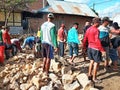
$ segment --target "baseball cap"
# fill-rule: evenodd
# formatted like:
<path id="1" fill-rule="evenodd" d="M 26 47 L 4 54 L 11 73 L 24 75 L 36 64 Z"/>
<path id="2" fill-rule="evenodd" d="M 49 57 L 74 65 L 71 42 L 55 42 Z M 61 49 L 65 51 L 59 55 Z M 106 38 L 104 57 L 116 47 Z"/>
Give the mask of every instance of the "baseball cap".
<path id="1" fill-rule="evenodd" d="M 109 17 L 103 17 L 102 21 L 105 22 L 103 21 L 108 21 L 109 22 L 110 21 Z"/>
<path id="2" fill-rule="evenodd" d="M 50 18 L 54 18 L 54 17 L 53 13 L 49 13 L 47 17 Z"/>

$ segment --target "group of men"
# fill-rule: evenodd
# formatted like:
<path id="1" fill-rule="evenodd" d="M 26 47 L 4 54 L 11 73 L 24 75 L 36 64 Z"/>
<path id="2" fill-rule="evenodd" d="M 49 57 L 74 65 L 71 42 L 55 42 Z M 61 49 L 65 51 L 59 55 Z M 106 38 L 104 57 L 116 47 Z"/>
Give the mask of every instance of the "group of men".
<path id="1" fill-rule="evenodd" d="M 80 41 L 78 37 L 79 37 L 78 32 L 78 28 L 79 24 L 78 23 L 74 23 L 72 27 L 68 30 L 67 37 L 66 35 L 64 31 L 65 27 L 65 25 L 63 25 L 63 23 L 57 33 L 55 29 L 55 24 L 52 23 L 53 18 L 54 20 L 54 15 L 52 14 L 48 14 L 48 21 L 43 24 L 42 23 L 41 30 L 41 34 L 42 42 L 41 40 L 43 50 L 44 64 L 43 71 L 47 72 L 48 73 L 49 71 L 50 61 L 53 57 L 53 47 L 57 48 L 55 50 L 57 51 L 58 50 L 60 56 L 63 57 L 64 55 L 64 43 L 66 40 L 69 47 L 69 53 L 70 59 L 69 61 L 72 65 L 74 60 L 77 55 L 78 57 L 79 44 L 81 44 L 83 49 L 83 52 L 85 52 L 87 51 L 88 58 L 90 59 L 90 63 L 88 73 L 88 78 L 93 81 L 96 82 L 101 82 L 101 80 L 97 79 L 97 70 L 101 61 L 103 60 L 103 57 L 105 57 L 104 64 L 104 68 L 107 69 L 109 68 L 109 62 L 108 62 L 111 58 L 113 61 L 114 66 L 113 68 L 114 70 L 118 70 L 117 65 L 117 61 L 118 57 L 117 52 L 117 48 L 112 47 L 114 46 L 112 42 L 111 43 L 110 33 L 115 35 L 119 35 L 120 34 L 119 27 L 118 30 L 112 29 L 111 29 L 108 27 L 110 23 L 110 19 L 108 17 L 104 17 L 102 20 L 99 18 L 93 18 L 92 23 L 86 30 L 84 36 L 83 40 L 81 43 Z M 118 44 L 119 42 L 119 37 L 115 40 L 114 41 Z M 59 42 L 57 46 L 57 34 L 58 36 L 58 42 Z M 114 25 L 114 24 L 115 23 L 111 24 Z M 119 46 L 120 45 L 116 46 L 119 47 Z M 59 50 L 58 49 L 58 46 L 59 48 Z M 112 27 L 114 27 L 113 25 Z M 64 37 L 66 36 L 66 38 Z M 112 50 L 112 54 L 111 52 Z M 114 52 L 114 56 L 113 54 Z"/>
<path id="2" fill-rule="evenodd" d="M 65 32 L 65 25 L 63 24 L 61 24 L 61 26 L 59 30 L 57 32 L 55 24 L 53 23 L 54 17 L 55 16 L 51 13 L 50 12 L 47 16 L 47 21 L 42 24 L 40 28 L 40 36 L 39 38 L 40 40 L 43 60 L 43 73 L 44 71 L 47 75 L 49 72 L 50 65 L 51 59 L 55 58 L 54 57 L 54 49 L 55 51 L 55 52 L 59 52 L 59 54 L 63 59 L 64 57 L 64 47 L 66 40 L 69 47 L 69 54 L 70 58 L 69 60 L 70 64 L 73 64 L 73 60 L 78 56 L 79 45 L 82 45 L 83 51 L 83 53 L 87 53 L 85 52 L 87 51 L 88 58 L 90 59 L 90 63 L 88 73 L 88 78 L 93 81 L 95 82 L 99 82 L 101 81 L 97 79 L 97 71 L 99 64 L 102 60 L 103 55 L 105 58 L 105 69 L 107 69 L 109 65 L 108 63 L 109 59 L 110 55 L 111 56 L 114 61 L 115 61 L 115 65 L 114 69 L 117 69 L 116 63 L 117 57 L 117 53 L 112 56 L 110 54 L 111 42 L 113 39 L 110 39 L 109 32 L 110 32 L 115 35 L 116 35 L 120 34 L 120 31 L 114 29 L 110 30 L 109 30 L 108 26 L 110 21 L 108 17 L 104 17 L 102 20 L 102 25 L 101 23 L 101 19 L 99 18 L 93 18 L 92 23 L 93 24 L 87 24 L 90 25 L 85 28 L 84 37 L 82 41 L 83 42 L 80 42 L 78 32 L 78 28 L 79 24 L 78 23 L 74 23 L 72 27 L 68 31 L 68 33 Z M 30 36 L 25 39 L 23 45 L 20 47 L 23 48 L 27 45 L 25 44 L 29 44 L 29 45 L 32 50 L 33 46 L 33 45 L 36 39 L 34 36 Z M 5 43 L 7 49 L 8 46 L 7 45 L 11 46 L 11 43 L 10 38 L 8 41 L 8 39 L 10 36 L 5 38 L 4 34 L 3 36 L 3 41 L 0 36 L 0 39 Z M 8 31 L 6 28 L 6 33 L 4 32 L 5 34 L 9 32 Z M 114 42 L 118 43 L 118 38 L 116 42 L 115 39 Z M 116 48 L 114 48 L 114 53 L 116 52 Z M 119 46 L 118 44 L 117 48 Z M 118 27 L 117 29 L 119 29 Z M 0 33 L 1 35 L 1 31 Z M 111 43 L 113 44 L 115 43 Z M 116 45 L 112 45 L 114 46 Z M 113 52 L 113 49 L 112 50 Z M 7 54 L 6 55 L 7 57 Z"/>

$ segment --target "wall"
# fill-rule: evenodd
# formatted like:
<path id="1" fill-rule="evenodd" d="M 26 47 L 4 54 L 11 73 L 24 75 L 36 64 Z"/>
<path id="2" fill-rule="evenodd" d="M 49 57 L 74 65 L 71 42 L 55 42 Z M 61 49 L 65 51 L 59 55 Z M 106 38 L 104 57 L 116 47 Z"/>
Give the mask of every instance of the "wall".
<path id="1" fill-rule="evenodd" d="M 63 23 L 66 25 L 66 30 L 67 30 L 71 29 L 69 28 L 72 27 L 73 23 L 77 22 L 78 24 L 79 22 L 79 33 L 82 33 L 82 29 L 86 21 L 87 21 L 91 22 L 92 18 L 91 17 L 87 17 L 72 15 L 67 15 L 59 14 L 55 14 L 55 18 L 53 22 L 55 23 L 57 29 L 59 29 L 59 28 L 62 22 Z M 46 17 L 48 16 L 44 15 L 43 18 L 30 18 L 29 20 L 29 24 L 32 31 L 37 32 L 37 28 L 41 26 L 43 22 L 47 21 L 47 18 Z"/>

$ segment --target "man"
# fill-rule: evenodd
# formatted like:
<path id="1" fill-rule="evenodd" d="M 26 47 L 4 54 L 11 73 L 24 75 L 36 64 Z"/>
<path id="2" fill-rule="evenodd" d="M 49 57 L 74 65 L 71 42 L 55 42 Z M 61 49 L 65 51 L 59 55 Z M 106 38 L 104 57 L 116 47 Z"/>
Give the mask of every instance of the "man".
<path id="1" fill-rule="evenodd" d="M 106 57 L 105 55 L 104 60 L 105 58 L 104 62 L 104 66 L 105 68 L 103 69 L 107 70 L 109 66 L 108 63 L 109 59 L 110 59 L 109 55 L 109 51 L 110 47 L 109 49 L 110 45 L 109 33 L 109 29 L 108 26 L 110 21 L 108 17 L 104 17 L 102 20 L 102 24 L 103 25 L 99 26 L 98 30 L 99 28 L 100 33 L 99 37 L 102 45 L 106 53 Z"/>
<path id="2" fill-rule="evenodd" d="M 6 59 L 9 59 L 10 58 L 11 50 L 13 51 L 13 47 L 12 46 L 9 32 L 9 28 L 7 27 L 6 27 L 3 33 L 3 42 L 5 45 L 5 51 Z"/>
<path id="3" fill-rule="evenodd" d="M 86 49 L 86 44 L 88 41 L 88 47 L 87 51 L 88 53 L 88 57 L 90 60 L 90 62 L 88 74 L 88 78 L 91 80 L 93 80 L 93 82 L 101 82 L 101 81 L 97 79 L 96 74 L 97 76 L 97 71 L 100 61 L 101 63 L 102 57 L 102 53 L 100 53 L 104 51 L 104 50 L 101 44 L 99 37 L 99 32 L 98 27 L 100 24 L 100 19 L 98 18 L 93 18 L 93 24 L 86 32 L 85 36 L 83 40 L 83 49 L 85 53 Z"/>
<path id="4" fill-rule="evenodd" d="M 43 65 L 44 63 L 43 68 L 43 73 L 44 71 L 47 75 L 49 72 L 51 58 L 52 60 L 54 56 L 53 57 L 54 48 L 55 46 L 55 51 L 57 51 L 58 44 L 57 43 L 57 34 L 55 24 L 52 23 L 53 19 L 54 19 L 54 15 L 51 13 L 50 12 L 47 16 L 47 21 L 41 25 L 41 39 L 42 47 L 43 61 L 44 59 Z"/>
<path id="5" fill-rule="evenodd" d="M 58 31 L 58 36 L 59 48 L 59 55 L 62 59 L 64 55 L 64 44 L 66 39 L 65 30 L 64 32 L 65 28 L 65 25 L 63 24 L 61 24 L 61 26 L 59 30 Z"/>
<path id="6" fill-rule="evenodd" d="M 16 55 L 19 49 L 20 52 L 22 52 L 22 48 L 21 48 L 20 44 L 23 40 L 24 39 L 20 37 L 19 39 L 17 38 L 15 38 L 11 39 L 12 46 L 14 49 L 14 51 L 12 51 L 13 55 Z"/>
<path id="7" fill-rule="evenodd" d="M 22 46 L 21 47 L 23 50 L 27 44 L 30 48 L 31 49 L 33 49 L 33 47 L 35 43 L 36 38 L 32 35 L 30 36 L 28 36 L 24 41 Z"/>
<path id="8" fill-rule="evenodd" d="M 80 42 L 78 36 L 78 29 L 77 31 L 78 27 L 79 24 L 78 23 L 74 23 L 73 26 L 68 32 L 67 40 L 69 48 L 69 52 L 70 58 L 69 62 L 72 64 L 73 64 L 73 60 L 74 60 L 77 55 L 78 57 L 78 44 L 80 44 Z"/>
<path id="9" fill-rule="evenodd" d="M 85 22 L 85 26 L 83 28 L 83 33 L 85 36 L 85 34 L 87 30 L 91 25 L 90 22 L 86 21 L 88 22 Z"/>

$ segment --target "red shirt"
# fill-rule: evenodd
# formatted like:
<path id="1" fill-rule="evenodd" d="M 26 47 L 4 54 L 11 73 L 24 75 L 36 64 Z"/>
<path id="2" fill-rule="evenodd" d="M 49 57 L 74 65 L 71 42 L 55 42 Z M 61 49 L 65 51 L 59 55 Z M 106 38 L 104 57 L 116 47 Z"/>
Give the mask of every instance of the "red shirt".
<path id="1" fill-rule="evenodd" d="M 10 36 L 8 32 L 8 30 L 5 30 L 3 33 L 3 42 L 7 44 L 11 44 Z"/>
<path id="2" fill-rule="evenodd" d="M 86 43 L 88 40 L 88 47 L 91 48 L 102 51 L 104 51 L 104 50 L 101 44 L 99 37 L 99 31 L 97 27 L 93 26 L 92 26 L 89 28 L 88 29 L 86 32 L 85 36 L 83 40 L 83 47 L 86 48 L 85 45 L 86 47 Z"/>
<path id="3" fill-rule="evenodd" d="M 65 37 L 65 33 L 63 28 L 61 27 L 58 31 L 58 35 L 59 41 L 64 41 Z"/>

